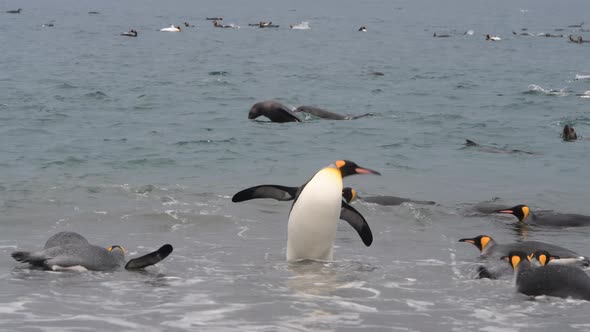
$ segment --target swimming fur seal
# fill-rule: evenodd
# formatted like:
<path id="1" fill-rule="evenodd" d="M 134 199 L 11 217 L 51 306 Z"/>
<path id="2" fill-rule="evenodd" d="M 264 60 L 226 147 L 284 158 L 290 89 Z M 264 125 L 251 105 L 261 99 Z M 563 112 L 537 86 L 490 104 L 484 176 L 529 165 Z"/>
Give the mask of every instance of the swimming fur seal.
<path id="1" fill-rule="evenodd" d="M 374 115 L 373 113 L 369 113 L 357 116 L 349 115 L 343 115 L 327 111 L 323 109 L 317 107 L 311 106 L 299 106 L 294 112 L 304 112 L 310 114 L 320 118 L 338 120 L 351 120 Z"/>
<path id="2" fill-rule="evenodd" d="M 537 153 L 516 149 L 504 149 L 486 145 L 481 145 L 475 142 L 468 139 L 466 139 L 465 147 L 477 147 L 480 151 L 484 152 L 495 153 L 503 153 L 507 154 L 514 153 L 521 153 L 525 154 L 536 155 Z"/>
<path id="3" fill-rule="evenodd" d="M 566 125 L 565 125 L 562 131 L 561 136 L 564 141 L 572 141 L 577 140 L 577 135 L 574 128 L 572 126 Z"/>
<path id="4" fill-rule="evenodd" d="M 284 105 L 280 103 L 275 101 L 270 100 L 256 103 L 251 108 L 248 115 L 248 119 L 255 119 L 260 116 L 264 116 L 268 118 L 273 122 L 283 123 L 286 122 L 303 122 L 300 118 L 288 108 Z"/>

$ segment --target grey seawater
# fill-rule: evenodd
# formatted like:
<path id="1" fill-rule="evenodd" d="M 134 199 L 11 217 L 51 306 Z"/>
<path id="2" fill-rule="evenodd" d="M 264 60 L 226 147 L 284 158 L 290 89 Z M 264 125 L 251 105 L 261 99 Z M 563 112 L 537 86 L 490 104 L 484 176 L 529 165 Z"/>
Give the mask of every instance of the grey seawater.
<path id="1" fill-rule="evenodd" d="M 148 331 L 344 331 L 371 330 L 589 331 L 588 302 L 550 298 L 529 299 L 515 293 L 510 277 L 497 280 L 473 280 L 478 254 L 474 247 L 456 240 L 487 233 L 503 244 L 525 238 L 558 244 L 587 255 L 588 229 L 530 229 L 524 234 L 514 229 L 514 218 L 474 215 L 468 211 L 473 204 L 497 197 L 508 204 L 527 203 L 533 208 L 590 214 L 588 188 L 589 141 L 563 143 L 558 136 L 564 124 L 573 124 L 579 135 L 590 136 L 589 101 L 575 95 L 590 89 L 590 81 L 575 79 L 576 74 L 589 75 L 588 44 L 569 44 L 566 38 L 512 36 L 512 31 L 590 35 L 567 26 L 588 20 L 589 1 L 526 1 L 491 3 L 464 1 L 261 1 L 41 1 L 3 2 L 0 15 L 0 221 L 0 330 L 13 331 L 143 330 Z M 390 207 L 354 202 L 373 230 L 374 244 L 367 249 L 347 223 L 339 225 L 334 262 L 285 263 L 286 229 L 290 203 L 262 200 L 233 204 L 230 197 L 242 188 L 265 183 L 299 186 L 321 168 L 338 159 L 348 159 L 382 172 L 382 176 L 354 176 L 344 181 L 365 195 L 382 194 L 437 201 L 437 206 L 406 205 Z M 122 244 L 136 257 L 169 242 L 176 248 L 170 257 L 144 272 L 59 273 L 31 270 L 10 258 L 12 250 L 38 250 L 52 233 L 66 230 L 79 232 L 98 245 Z M 360 114 L 373 111 L 375 116 L 352 121 L 307 120 L 303 123 L 274 124 L 245 118 L 252 103 L 273 98 L 290 106 L 315 105 L 340 113 Z M 526 150 L 536 154 L 495 154 L 464 147 L 465 138 L 499 148 Z M 241 29 L 215 29 L 204 17 L 220 15 Z M 195 25 L 177 34 L 156 30 L 186 21 Z M 270 19 L 279 29 L 258 29 L 246 24 Z M 308 20 L 311 30 L 289 30 L 288 25 Z M 138 39 L 118 36 L 133 27 L 140 32 Z M 502 37 L 498 43 L 483 40 L 487 32 Z M 451 38 L 432 38 L 434 32 L 451 34 Z M 3 13 L 22 6 L 19 16 Z M 558 93 L 534 91 L 532 84 Z M 356 30 L 363 24 L 369 29 L 365 34 Z M 55 27 L 41 27 L 53 19 Z"/>

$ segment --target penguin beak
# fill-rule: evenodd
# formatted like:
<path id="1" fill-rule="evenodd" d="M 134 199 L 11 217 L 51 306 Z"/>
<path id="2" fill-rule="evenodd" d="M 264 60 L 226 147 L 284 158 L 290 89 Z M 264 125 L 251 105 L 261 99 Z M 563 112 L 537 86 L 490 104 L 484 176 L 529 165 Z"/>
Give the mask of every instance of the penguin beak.
<path id="1" fill-rule="evenodd" d="M 358 167 L 353 171 L 357 174 L 366 174 L 381 175 L 381 173 L 377 171 L 371 169 L 359 167 Z"/>
<path id="2" fill-rule="evenodd" d="M 475 241 L 472 239 L 459 239 L 458 242 L 465 242 L 473 244 L 475 244 Z"/>
<path id="3" fill-rule="evenodd" d="M 512 210 L 509 209 L 505 210 L 497 210 L 493 212 L 495 213 L 511 214 L 514 214 L 514 211 Z"/>

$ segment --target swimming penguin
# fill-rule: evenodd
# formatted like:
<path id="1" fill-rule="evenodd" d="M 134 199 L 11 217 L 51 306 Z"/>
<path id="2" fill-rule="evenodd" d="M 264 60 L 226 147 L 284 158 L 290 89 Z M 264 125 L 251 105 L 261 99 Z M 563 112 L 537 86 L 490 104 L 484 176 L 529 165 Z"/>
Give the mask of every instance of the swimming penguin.
<path id="1" fill-rule="evenodd" d="M 123 33 L 121 33 L 121 36 L 136 37 L 138 36 L 138 34 L 136 30 L 135 29 L 131 29 L 130 31 Z"/>
<path id="2" fill-rule="evenodd" d="M 273 122 L 281 123 L 288 122 L 302 122 L 302 120 L 292 111 L 284 105 L 275 101 L 270 100 L 259 102 L 254 104 L 249 111 L 248 115 L 248 119 L 255 119 L 261 116 L 265 116 Z"/>
<path id="3" fill-rule="evenodd" d="M 561 135 L 560 135 L 564 142 L 565 141 L 572 141 L 577 140 L 577 135 L 573 126 L 570 126 L 566 124 L 563 129 Z"/>
<path id="4" fill-rule="evenodd" d="M 361 167 L 354 162 L 343 160 L 339 160 L 334 163 L 318 171 L 307 183 L 300 187 L 288 187 L 272 185 L 266 185 L 249 188 L 239 192 L 232 199 L 235 203 L 255 198 L 273 198 L 281 200 L 294 200 L 289 217 L 288 226 L 287 257 L 288 261 L 307 259 L 322 260 L 333 260 L 333 244 L 335 240 L 338 219 L 342 219 L 348 222 L 358 233 L 366 246 L 370 246 L 373 239 L 371 230 L 361 214 L 342 200 L 342 178 L 353 174 L 368 174 L 381 175 L 376 171 Z"/>
<path id="5" fill-rule="evenodd" d="M 576 267 L 550 264 L 545 266 L 534 267 L 530 261 L 532 257 L 539 262 L 540 265 L 546 264 L 551 259 L 551 255 L 546 251 L 537 251 L 529 257 L 524 251 L 512 251 L 507 255 L 502 258 L 507 260 L 515 271 L 516 275 L 516 287 L 518 292 L 530 296 L 538 296 L 542 295 L 577 299 L 590 300 L 590 277 L 582 270 Z"/>
<path id="6" fill-rule="evenodd" d="M 485 235 L 480 235 L 473 238 L 464 238 L 459 240 L 459 242 L 464 242 L 473 244 L 479 249 L 482 257 L 495 259 L 508 255 L 510 251 L 522 251 L 528 254 L 531 254 L 538 250 L 547 250 L 559 256 L 559 259 L 554 260 L 552 263 L 565 265 L 566 264 L 584 266 L 590 266 L 590 258 L 586 257 L 568 249 L 559 246 L 537 241 L 526 241 L 507 244 L 498 244 L 491 236 Z"/>
<path id="7" fill-rule="evenodd" d="M 160 29 L 160 31 L 167 32 L 179 32 L 181 31 L 181 27 L 180 26 L 176 26 L 172 25 L 169 27 Z"/>
<path id="8" fill-rule="evenodd" d="M 580 44 L 585 42 L 581 36 L 574 37 L 574 36 L 570 34 L 568 37 L 569 41 L 574 43 L 578 43 Z"/>
<path id="9" fill-rule="evenodd" d="M 517 217 L 520 222 L 524 222 L 534 225 L 562 227 L 567 227 L 590 226 L 590 216 L 567 213 L 559 213 L 551 211 L 540 211 L 533 213 L 527 205 L 518 205 L 508 209 L 497 210 L 496 213 L 507 214 L 511 214 Z"/>
<path id="10" fill-rule="evenodd" d="M 437 203 L 433 201 L 422 201 L 399 197 L 393 196 L 381 196 L 359 197 L 355 189 L 346 186 L 343 190 L 343 196 L 348 203 L 349 203 L 356 199 L 366 202 L 380 205 L 389 206 L 393 206 L 400 205 L 404 203 L 411 203 L 427 205 L 433 205 Z"/>
<path id="11" fill-rule="evenodd" d="M 13 14 L 18 14 L 20 13 L 22 9 L 20 8 L 16 9 L 18 10 L 10 10 L 6 11 L 6 13 Z"/>
<path id="12" fill-rule="evenodd" d="M 358 30 L 358 31 L 363 32 L 367 32 L 367 28 L 365 26 L 361 26 Z"/>
<path id="13" fill-rule="evenodd" d="M 116 245 L 105 248 L 88 243 L 84 237 L 76 233 L 70 232 L 62 232 L 53 236 L 47 241 L 44 249 L 36 252 L 30 252 L 16 251 L 11 254 L 14 259 L 20 262 L 28 263 L 32 266 L 54 271 L 65 270 L 85 271 L 89 270 L 96 271 L 111 271 L 123 266 L 127 269 L 137 269 L 146 267 L 157 263 L 165 258 L 171 253 L 173 249 L 171 245 L 167 244 L 155 251 L 146 255 L 129 260 L 125 265 L 125 257 L 126 251 L 122 246 Z"/>
<path id="14" fill-rule="evenodd" d="M 506 209 L 513 205 L 498 203 L 500 199 L 496 197 L 491 200 L 477 203 L 472 206 L 468 207 L 468 213 L 471 215 L 486 215 L 496 213 L 497 209 L 498 210 Z"/>

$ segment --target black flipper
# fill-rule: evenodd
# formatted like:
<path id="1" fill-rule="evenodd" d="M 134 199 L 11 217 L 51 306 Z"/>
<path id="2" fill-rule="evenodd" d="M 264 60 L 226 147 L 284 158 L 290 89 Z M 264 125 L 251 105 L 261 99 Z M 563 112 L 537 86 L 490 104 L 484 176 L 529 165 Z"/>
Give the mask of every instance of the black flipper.
<path id="1" fill-rule="evenodd" d="M 494 273 L 492 272 L 484 266 L 478 266 L 477 270 L 476 279 L 496 279 L 499 277 Z"/>
<path id="2" fill-rule="evenodd" d="M 240 202 L 253 199 L 264 198 L 270 198 L 275 199 L 281 201 L 289 201 L 295 199 L 296 196 L 300 188 L 298 187 L 289 187 L 277 185 L 261 185 L 245 189 L 235 194 L 232 198 L 232 202 Z"/>
<path id="3" fill-rule="evenodd" d="M 125 269 L 139 269 L 156 264 L 164 259 L 173 251 L 173 247 L 169 244 L 165 244 L 157 250 L 153 252 L 137 258 L 132 259 L 125 265 Z"/>
<path id="4" fill-rule="evenodd" d="M 32 260 L 31 256 L 29 252 L 15 251 L 17 252 L 13 252 L 11 255 L 16 261 L 26 263 L 30 262 Z"/>
<path id="5" fill-rule="evenodd" d="M 480 144 L 475 143 L 475 142 L 468 139 L 466 139 L 466 141 L 465 145 L 468 146 L 477 146 Z"/>
<path id="6" fill-rule="evenodd" d="M 347 221 L 359 234 L 363 242 L 367 247 L 371 245 L 373 240 L 373 236 L 368 224 L 364 218 L 359 212 L 349 205 L 344 201 L 342 201 L 342 205 L 340 219 Z"/>
<path id="7" fill-rule="evenodd" d="M 373 116 L 376 114 L 372 113 L 367 113 L 365 114 L 356 116 L 352 116 L 352 119 L 358 119 L 360 118 Z"/>

